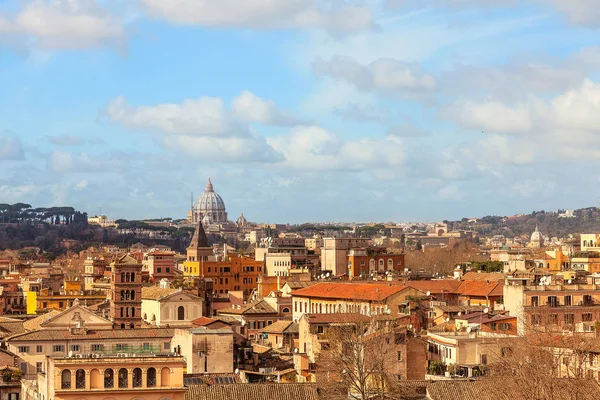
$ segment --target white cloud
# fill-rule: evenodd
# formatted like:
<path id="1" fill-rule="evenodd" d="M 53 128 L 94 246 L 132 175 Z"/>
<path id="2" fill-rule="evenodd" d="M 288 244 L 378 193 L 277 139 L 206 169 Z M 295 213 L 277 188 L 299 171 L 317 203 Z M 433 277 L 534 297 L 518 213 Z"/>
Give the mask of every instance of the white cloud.
<path id="1" fill-rule="evenodd" d="M 442 108 L 442 115 L 446 118 L 454 121 L 467 128 L 488 131 L 492 133 L 505 133 L 512 134 L 525 133 L 531 131 L 533 124 L 532 117 L 528 104 L 518 104 L 514 106 L 510 106 L 496 101 L 478 102 L 474 101 L 463 101 Z"/>
<path id="2" fill-rule="evenodd" d="M 371 29 L 374 25 L 371 10 L 365 6 L 353 6 L 339 0 L 333 0 L 326 3 L 316 0 L 250 0 L 246 1 L 232 0 L 179 0 L 175 1 L 153 0 L 140 0 L 150 16 L 175 23 L 193 25 L 200 25 L 212 27 L 233 27 L 257 29 L 294 28 L 322 28 L 334 34 L 345 34 L 367 29 Z"/>
<path id="3" fill-rule="evenodd" d="M 105 111 L 107 116 L 114 122 L 118 122 L 129 128 L 136 129 L 156 130 L 167 134 L 201 136 L 240 136 L 249 134 L 248 130 L 235 123 L 226 108 L 224 101 L 220 98 L 208 97 L 201 97 L 197 99 L 184 99 L 181 104 L 160 104 L 152 106 L 131 106 L 124 97 L 117 97 L 109 102 Z"/>
<path id="4" fill-rule="evenodd" d="M 333 133 L 323 128 L 316 126 L 305 126 L 296 128 L 287 135 L 267 138 L 267 143 L 276 150 L 285 155 L 285 161 L 281 163 L 282 167 L 297 170 L 313 170 L 330 171 L 334 170 L 351 171 L 379 168 L 392 168 L 402 166 L 404 159 L 404 152 L 401 143 L 396 139 L 392 137 L 381 139 L 369 139 L 349 140 L 345 141 Z"/>
<path id="5" fill-rule="evenodd" d="M 127 161 L 121 158 L 110 155 L 92 155 L 84 152 L 80 153 L 72 153 L 58 150 L 51 153 L 48 159 L 48 170 L 58 173 L 99 173 L 110 172 L 122 169 L 127 165 Z"/>
<path id="6" fill-rule="evenodd" d="M 0 161 L 11 160 L 24 160 L 24 152 L 22 144 L 20 140 L 16 138 L 10 137 L 4 137 L 0 136 Z"/>
<path id="7" fill-rule="evenodd" d="M 378 91 L 392 95 L 400 95 L 406 92 L 427 92 L 435 90 L 436 84 L 435 79 L 430 75 L 423 72 L 417 64 L 404 62 L 393 59 L 379 59 L 365 66 L 350 57 L 338 56 L 327 62 L 318 57 L 313 63 L 313 72 L 318 76 L 330 76 L 337 79 L 341 79 L 356 85 L 359 89 L 369 91 Z"/>
<path id="8" fill-rule="evenodd" d="M 84 49 L 98 47 L 106 45 L 121 45 L 125 38 L 125 29 L 120 19 L 105 12 L 97 5 L 95 0 L 36 0 L 27 4 L 10 19 L 0 19 L 0 34 L 23 35 L 31 39 L 35 47 L 46 49 Z"/>
<path id="9" fill-rule="evenodd" d="M 571 23 L 578 25 L 596 27 L 600 27 L 600 10 L 597 0 L 549 0 L 556 8 L 560 12 L 565 14 Z"/>
<path id="10" fill-rule="evenodd" d="M 268 144 L 265 139 L 257 135 L 252 135 L 248 137 L 231 137 L 219 138 L 180 136 L 165 137 L 160 142 L 162 146 L 178 153 L 182 153 L 193 156 L 197 162 L 217 162 L 226 164 L 259 162 L 260 163 L 271 163 L 283 161 L 283 155 L 279 153 Z"/>
<path id="11" fill-rule="evenodd" d="M 287 126 L 302 124 L 302 121 L 290 114 L 280 110 L 277 106 L 274 101 L 261 98 L 248 91 L 243 91 L 239 96 L 233 99 L 231 107 L 235 116 L 241 120 L 248 122 L 254 122 L 266 125 Z"/>

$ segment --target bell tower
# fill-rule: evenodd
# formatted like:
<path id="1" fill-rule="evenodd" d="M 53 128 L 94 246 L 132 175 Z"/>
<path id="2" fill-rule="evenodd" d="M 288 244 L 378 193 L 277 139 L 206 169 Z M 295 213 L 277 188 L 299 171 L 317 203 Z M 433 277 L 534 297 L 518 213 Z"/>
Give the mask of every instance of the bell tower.
<path id="1" fill-rule="evenodd" d="M 129 255 L 125 255 L 111 264 L 112 268 L 111 297 L 110 312 L 114 329 L 133 329 L 141 327 L 141 308 L 142 274 L 142 263 Z"/>

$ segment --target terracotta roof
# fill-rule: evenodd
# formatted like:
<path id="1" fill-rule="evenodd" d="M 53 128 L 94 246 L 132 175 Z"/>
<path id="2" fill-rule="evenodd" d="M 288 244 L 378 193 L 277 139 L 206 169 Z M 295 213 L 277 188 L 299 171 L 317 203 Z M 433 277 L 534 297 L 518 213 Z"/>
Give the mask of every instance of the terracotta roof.
<path id="1" fill-rule="evenodd" d="M 237 384 L 242 383 L 238 375 L 234 373 L 197 373 L 193 374 L 184 374 L 184 386 L 201 385 L 231 384 Z"/>
<path id="2" fill-rule="evenodd" d="M 38 316 L 32 319 L 28 320 L 23 323 L 24 328 L 28 331 L 32 331 L 40 329 L 41 324 L 49 320 L 55 316 L 62 313 L 60 312 L 62 311 L 52 310 L 47 313 Z"/>
<path id="3" fill-rule="evenodd" d="M 461 282 L 457 280 L 444 280 L 423 280 L 409 281 L 406 285 L 424 292 L 430 291 L 432 294 L 455 293 L 460 286 Z"/>
<path id="4" fill-rule="evenodd" d="M 310 281 L 288 281 L 285 283 L 290 289 L 295 290 L 305 288 L 316 284 L 316 282 Z"/>
<path id="5" fill-rule="evenodd" d="M 437 308 L 441 310 L 442 312 L 455 313 L 459 312 L 463 313 L 468 312 L 479 312 L 483 311 L 484 307 L 482 306 L 470 306 L 450 305 L 435 305 L 437 306 L 433 306 L 433 308 Z"/>
<path id="6" fill-rule="evenodd" d="M 161 288 L 157 286 L 150 287 L 142 287 L 142 299 L 153 300 L 157 300 L 179 291 L 179 289 L 167 288 Z"/>
<path id="7" fill-rule="evenodd" d="M 458 289 L 457 291 L 459 295 L 470 296 L 503 296 L 503 284 L 498 281 L 491 281 L 488 283 L 485 281 L 464 281 Z"/>
<path id="8" fill-rule="evenodd" d="M 362 314 L 354 313 L 337 313 L 333 314 L 310 314 L 312 315 L 305 314 L 309 319 L 310 324 L 321 324 L 342 323 L 346 323 L 363 322 L 370 321 L 370 317 Z"/>
<path id="9" fill-rule="evenodd" d="M 189 386 L 185 396 L 185 400 L 247 400 L 270 399 L 286 399 L 319 400 L 316 384 L 308 383 L 266 383 L 264 384 L 240 384 L 218 385 L 207 386 L 197 385 Z"/>
<path id="10" fill-rule="evenodd" d="M 0 338 L 3 338 L 25 332 L 25 329 L 23 325 L 23 321 L 21 320 L 4 317 L 0 317 Z"/>
<path id="11" fill-rule="evenodd" d="M 428 398 L 432 400 L 478 400 L 483 398 L 493 400 L 529 400 L 531 396 L 531 386 L 510 378 L 490 379 L 458 381 L 454 380 L 446 381 L 440 381 L 430 384 L 427 388 Z M 575 398 L 582 400 L 591 400 L 600 398 L 600 387 L 595 380 L 579 379 L 549 379 L 542 388 L 545 392 L 540 390 L 536 398 L 542 400 L 565 400 Z M 573 393 L 575 388 L 578 393 Z"/>
<path id="12" fill-rule="evenodd" d="M 258 301 L 260 302 L 241 305 L 240 304 L 240 308 L 231 308 L 219 310 L 218 311 L 219 314 L 234 314 L 238 315 L 257 314 L 277 314 L 277 311 L 264 301 Z"/>
<path id="13" fill-rule="evenodd" d="M 493 281 L 502 281 L 506 278 L 507 274 L 493 272 L 489 273 L 483 272 L 476 272 L 470 271 L 463 275 L 462 280 L 465 281 L 484 281 L 482 282 L 488 281 L 492 282 Z"/>
<path id="14" fill-rule="evenodd" d="M 391 286 L 379 284 L 359 283 L 320 283 L 298 290 L 291 292 L 292 297 L 304 297 L 319 298 L 338 299 L 353 300 L 376 301 L 382 301 L 393 295 L 403 291 L 407 287 L 394 285 Z"/>
<path id="15" fill-rule="evenodd" d="M 290 320 L 279 320 L 270 325 L 267 326 L 258 331 L 264 333 L 291 333 L 291 334 L 299 332 L 299 328 L 298 324 Z"/>
<path id="16" fill-rule="evenodd" d="M 207 326 L 211 324 L 219 322 L 229 324 L 229 322 L 216 319 L 217 318 L 200 317 L 190 322 L 194 326 Z"/>
<path id="17" fill-rule="evenodd" d="M 174 329 L 154 328 L 147 329 L 111 330 L 105 330 L 89 331 L 85 334 L 73 334 L 66 330 L 41 330 L 20 334 L 9 339 L 10 342 L 37 341 L 83 340 L 95 340 L 128 339 L 165 338 L 173 338 Z"/>

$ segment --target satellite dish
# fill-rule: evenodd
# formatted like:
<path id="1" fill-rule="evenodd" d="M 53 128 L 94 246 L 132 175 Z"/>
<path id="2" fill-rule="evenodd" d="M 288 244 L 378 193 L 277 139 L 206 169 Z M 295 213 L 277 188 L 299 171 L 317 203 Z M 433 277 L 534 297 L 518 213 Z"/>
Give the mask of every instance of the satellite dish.
<path id="1" fill-rule="evenodd" d="M 412 329 L 412 324 L 409 324 L 408 327 L 410 329 Z"/>
<path id="2" fill-rule="evenodd" d="M 572 282 L 572 280 L 570 279 L 566 282 L 569 284 L 573 283 Z"/>
<path id="3" fill-rule="evenodd" d="M 326 278 L 329 278 L 330 277 L 330 273 L 329 272 L 326 274 Z"/>
<path id="4" fill-rule="evenodd" d="M 240 370 L 239 372 L 239 369 L 236 368 L 234 372 L 236 373 L 234 374 L 239 374 Z"/>
<path id="5" fill-rule="evenodd" d="M 387 309 L 386 312 L 389 316 L 391 314 L 391 310 L 389 309 Z"/>
<path id="6" fill-rule="evenodd" d="M 487 308 L 484 308 L 483 312 L 487 314 L 489 312 L 489 308 L 485 307 Z"/>
<path id="7" fill-rule="evenodd" d="M 426 296 L 430 296 L 431 294 L 430 290 L 429 292 L 428 290 L 426 293 Z"/>
<path id="8" fill-rule="evenodd" d="M 444 320 L 447 322 L 451 321 L 450 320 L 450 318 L 448 317 Z"/>
<path id="9" fill-rule="evenodd" d="M 298 353 L 299 351 L 298 347 L 297 349 L 296 347 L 294 350 L 294 353 Z"/>
<path id="10" fill-rule="evenodd" d="M 466 328 L 466 332 L 469 333 L 473 330 L 472 329 L 470 326 Z"/>
<path id="11" fill-rule="evenodd" d="M 71 349 L 68 353 L 68 357 L 70 358 L 73 357 L 73 352 Z"/>
<path id="12" fill-rule="evenodd" d="M 462 312 L 458 312 L 458 316 L 461 316 L 462 314 Z"/>

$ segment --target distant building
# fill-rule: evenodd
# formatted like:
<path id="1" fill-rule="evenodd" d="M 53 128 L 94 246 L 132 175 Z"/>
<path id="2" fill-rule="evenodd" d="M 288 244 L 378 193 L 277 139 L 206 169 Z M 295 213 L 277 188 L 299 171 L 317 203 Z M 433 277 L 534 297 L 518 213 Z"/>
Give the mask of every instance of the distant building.
<path id="1" fill-rule="evenodd" d="M 198 199 L 190 212 L 189 221 L 194 224 L 201 222 L 206 226 L 213 224 L 220 224 L 228 222 L 225 204 L 221 196 L 215 192 L 210 178 L 209 179 L 204 192 Z"/>
<path id="2" fill-rule="evenodd" d="M 117 261 L 111 263 L 112 272 L 110 313 L 115 329 L 133 329 L 141 327 L 142 315 L 141 307 L 142 299 L 142 264 L 129 255 L 121 256 Z"/>
<path id="3" fill-rule="evenodd" d="M 336 276 L 348 274 L 348 251 L 353 248 L 361 248 L 368 247 L 372 240 L 365 238 L 323 238 L 323 246 L 321 249 L 321 270 L 330 271 Z"/>

